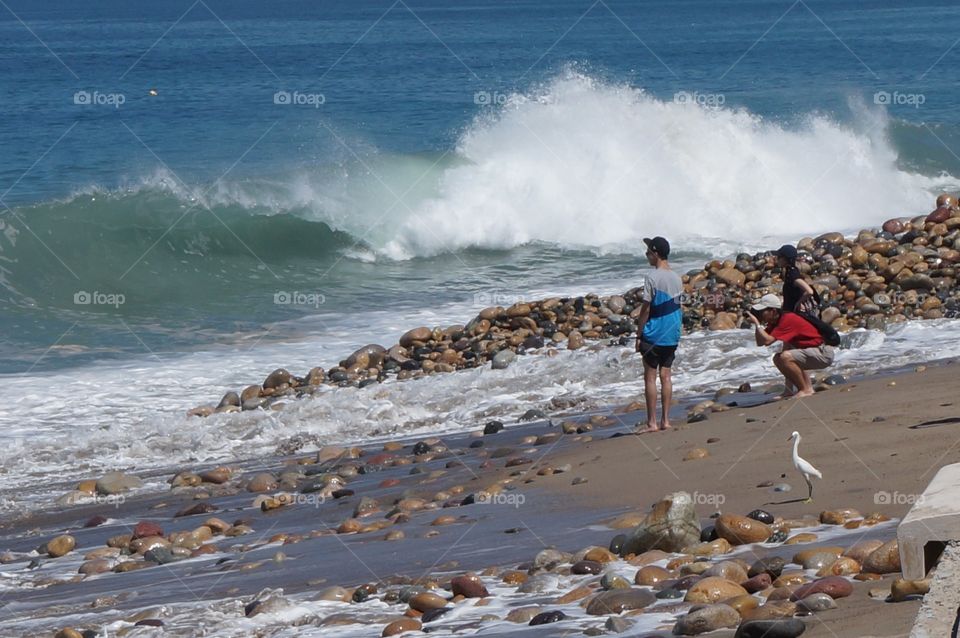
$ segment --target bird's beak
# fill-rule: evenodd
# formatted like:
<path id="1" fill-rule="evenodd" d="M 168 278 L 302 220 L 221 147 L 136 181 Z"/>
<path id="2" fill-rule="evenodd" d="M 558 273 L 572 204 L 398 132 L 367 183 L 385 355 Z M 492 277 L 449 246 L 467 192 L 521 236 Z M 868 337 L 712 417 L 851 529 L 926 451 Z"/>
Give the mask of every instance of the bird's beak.
<path id="1" fill-rule="evenodd" d="M 792 435 L 788 437 L 787 440 L 788 441 L 792 440 L 793 436 L 792 438 Z"/>

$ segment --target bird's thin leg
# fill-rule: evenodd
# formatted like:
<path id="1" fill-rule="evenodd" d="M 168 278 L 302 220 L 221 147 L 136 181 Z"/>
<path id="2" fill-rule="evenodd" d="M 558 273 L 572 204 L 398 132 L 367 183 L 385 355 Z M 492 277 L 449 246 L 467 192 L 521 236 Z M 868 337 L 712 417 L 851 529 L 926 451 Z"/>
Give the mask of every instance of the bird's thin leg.
<path id="1" fill-rule="evenodd" d="M 808 496 L 805 502 L 812 502 L 812 497 L 813 487 L 812 483 L 808 477 L 805 474 L 804 477 L 805 481 L 808 487 Z"/>

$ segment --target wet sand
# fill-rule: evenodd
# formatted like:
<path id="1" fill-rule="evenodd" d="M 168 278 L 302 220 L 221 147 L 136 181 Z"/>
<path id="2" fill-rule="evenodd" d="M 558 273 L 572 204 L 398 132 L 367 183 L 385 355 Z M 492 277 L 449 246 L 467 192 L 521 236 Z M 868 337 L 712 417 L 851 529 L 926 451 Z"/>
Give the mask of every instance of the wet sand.
<path id="1" fill-rule="evenodd" d="M 311 600 L 325 587 L 377 584 L 382 592 L 401 583 L 438 583 L 465 571 L 485 572 L 493 583 L 549 546 L 572 553 L 594 544 L 605 548 L 618 531 L 605 525 L 621 514 L 644 512 L 662 496 L 680 489 L 692 494 L 703 526 L 716 511 L 744 514 L 758 507 L 788 519 L 846 507 L 901 518 L 940 466 L 960 460 L 960 366 L 946 362 L 926 369 L 857 380 L 804 399 L 746 407 L 735 404 L 699 423 L 684 424 L 678 407 L 675 431 L 634 435 L 644 413 L 609 411 L 513 425 L 496 434 L 470 433 L 442 438 L 427 455 L 412 455 L 414 441 L 378 459 L 382 445 L 365 451 L 361 458 L 317 464 L 313 454 L 240 463 L 227 483 L 126 498 L 122 505 L 75 506 L 2 525 L 0 548 L 10 550 L 1 567 L 0 621 L 11 635 L 47 635 L 67 625 L 95 630 L 147 610 L 165 623 L 165 635 L 191 635 L 204 617 L 197 601 L 249 601 L 264 588 L 282 588 L 285 595 Z M 159 524 L 165 533 L 196 529 L 211 516 L 252 529 L 236 537 L 213 536 L 213 553 L 135 571 L 82 577 L 76 573 L 84 554 L 145 519 Z M 900 636 L 908 633 L 919 603 L 884 603 L 868 598 L 868 589 L 890 586 L 890 574 L 879 581 L 856 584 L 853 595 L 838 601 L 838 608 L 807 618 L 807 636 Z M 297 468 L 317 478 L 337 466 L 353 465 L 361 471 L 346 482 L 353 494 L 313 503 L 300 502 L 264 512 L 252 506 L 257 495 L 243 489 L 251 475 Z M 357 519 L 361 526 L 381 521 L 399 498 L 420 497 L 430 504 L 381 529 L 359 533 L 335 533 L 351 517 L 363 496 L 377 500 L 374 513 Z M 788 435 L 796 429 L 803 437 L 799 453 L 822 471 L 825 479 L 815 482 L 814 502 L 805 504 L 806 486 L 791 466 Z M 396 604 L 371 616 L 360 604 L 336 603 L 370 626 L 353 635 L 379 635 L 387 615 L 398 618 L 406 607 Z M 77 549 L 60 558 L 36 557 L 35 547 L 66 531 L 76 537 Z M 860 538 L 893 539 L 895 523 L 851 531 L 841 543 L 847 547 Z M 747 547 L 743 559 L 775 553 L 789 557 L 797 547 Z M 216 511 L 178 518 L 175 513 L 198 503 L 210 504 Z M 725 404 L 755 403 L 762 398 L 755 393 L 725 395 Z M 464 497 L 495 492 L 493 504 L 464 503 Z M 580 617 L 580 624 L 556 626 L 579 636 L 592 619 Z M 510 598 L 512 606 L 543 602 L 544 595 Z M 109 519 L 102 525 L 82 530 L 85 521 L 98 514 Z M 321 613 L 301 630 L 325 631 Z M 563 422 L 579 424 L 584 432 L 562 435 Z M 530 635 L 556 635 L 534 627 L 514 626 Z M 382 540 L 392 529 L 404 532 L 401 540 Z M 697 448 L 708 451 L 704 458 L 683 460 Z M 773 492 L 770 485 L 788 483 L 790 492 Z M 284 624 L 261 627 L 267 637 Z M 566 470 L 549 475 L 545 466 Z M 454 627 L 436 623 L 437 632 Z"/>

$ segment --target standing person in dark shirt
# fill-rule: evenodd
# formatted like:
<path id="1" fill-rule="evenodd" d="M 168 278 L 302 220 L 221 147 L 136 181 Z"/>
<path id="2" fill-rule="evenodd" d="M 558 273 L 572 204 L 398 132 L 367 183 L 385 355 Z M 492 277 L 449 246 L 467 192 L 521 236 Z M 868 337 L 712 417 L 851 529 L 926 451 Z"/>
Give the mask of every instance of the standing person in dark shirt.
<path id="1" fill-rule="evenodd" d="M 797 250 L 794 246 L 788 244 L 783 246 L 776 252 L 778 265 L 783 269 L 783 310 L 787 312 L 805 312 L 817 315 L 820 301 L 819 295 L 803 277 L 796 266 Z"/>

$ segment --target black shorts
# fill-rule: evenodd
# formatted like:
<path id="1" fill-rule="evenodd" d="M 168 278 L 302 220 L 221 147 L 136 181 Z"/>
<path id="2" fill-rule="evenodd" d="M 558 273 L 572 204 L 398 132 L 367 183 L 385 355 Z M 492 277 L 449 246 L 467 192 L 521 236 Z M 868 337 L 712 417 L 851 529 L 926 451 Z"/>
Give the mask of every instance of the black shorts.
<path id="1" fill-rule="evenodd" d="M 661 345 L 657 345 L 641 340 L 639 351 L 642 355 L 643 360 L 646 365 L 653 368 L 671 368 L 675 358 L 676 345 L 669 346 Z"/>

